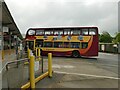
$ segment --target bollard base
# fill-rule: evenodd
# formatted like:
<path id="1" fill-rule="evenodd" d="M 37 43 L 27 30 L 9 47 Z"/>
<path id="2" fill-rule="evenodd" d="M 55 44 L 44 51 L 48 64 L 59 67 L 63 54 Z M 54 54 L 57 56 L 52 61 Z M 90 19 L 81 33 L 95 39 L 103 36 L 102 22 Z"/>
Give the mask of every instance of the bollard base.
<path id="1" fill-rule="evenodd" d="M 50 78 L 52 78 L 52 76 L 47 76 Z"/>

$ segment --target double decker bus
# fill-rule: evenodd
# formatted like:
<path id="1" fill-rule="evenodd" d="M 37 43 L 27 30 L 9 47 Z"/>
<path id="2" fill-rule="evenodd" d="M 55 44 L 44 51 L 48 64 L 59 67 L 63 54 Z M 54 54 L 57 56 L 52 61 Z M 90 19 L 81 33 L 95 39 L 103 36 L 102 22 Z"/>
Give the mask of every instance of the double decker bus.
<path id="1" fill-rule="evenodd" d="M 40 47 L 41 49 L 41 54 L 43 55 L 47 55 L 47 53 L 52 53 L 54 57 L 55 56 L 70 56 L 74 57 L 85 56 L 89 57 L 92 56 L 98 56 L 98 28 L 96 27 L 51 27 L 49 28 L 32 28 L 28 29 L 25 40 L 26 42 L 26 46 L 27 46 L 32 50 L 34 51 L 36 47 Z"/>

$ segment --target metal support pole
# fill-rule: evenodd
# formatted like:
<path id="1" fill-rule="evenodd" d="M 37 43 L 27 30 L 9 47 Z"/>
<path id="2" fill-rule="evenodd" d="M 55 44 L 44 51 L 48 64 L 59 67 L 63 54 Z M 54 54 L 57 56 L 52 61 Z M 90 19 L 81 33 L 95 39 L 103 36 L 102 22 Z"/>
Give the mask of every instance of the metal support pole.
<path id="1" fill-rule="evenodd" d="M 37 55 L 37 47 L 36 49 L 36 57 Z"/>
<path id="2" fill-rule="evenodd" d="M 9 29 L 9 57 L 11 54 L 11 33 Z"/>
<path id="3" fill-rule="evenodd" d="M 15 36 L 16 42 L 16 55 L 18 61 L 18 41 L 17 36 Z"/>
<path id="4" fill-rule="evenodd" d="M 34 56 L 30 56 L 30 85 L 32 90 L 36 89 L 35 88 L 35 77 L 34 72 L 35 74 L 34 69 L 35 64 L 34 66 L 35 61 L 35 57 Z"/>
<path id="5" fill-rule="evenodd" d="M 42 63 L 41 68 L 43 74 L 43 57 L 41 57 L 42 61 Z"/>
<path id="6" fill-rule="evenodd" d="M 40 48 L 38 48 L 38 59 L 39 61 L 41 57 L 40 56 Z"/>
<path id="7" fill-rule="evenodd" d="M 49 77 L 52 77 L 52 53 L 48 53 L 48 69 Z"/>
<path id="8" fill-rule="evenodd" d="M 30 49 L 29 48 L 27 49 L 28 53 L 28 57 L 30 60 Z"/>
<path id="9" fill-rule="evenodd" d="M 8 75 L 9 77 L 8 65 L 6 66 L 7 74 L 7 80 L 8 90 L 10 90 L 9 80 Z"/>

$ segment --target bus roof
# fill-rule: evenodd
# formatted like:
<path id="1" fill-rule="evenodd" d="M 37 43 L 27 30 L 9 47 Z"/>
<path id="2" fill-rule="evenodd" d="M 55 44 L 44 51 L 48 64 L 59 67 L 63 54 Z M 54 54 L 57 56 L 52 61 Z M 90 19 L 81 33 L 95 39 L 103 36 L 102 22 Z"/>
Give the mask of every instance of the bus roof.
<path id="1" fill-rule="evenodd" d="M 78 28 L 99 28 L 95 26 L 55 26 L 53 27 L 44 27 L 34 28 L 30 28 L 27 30 L 34 30 L 47 29 L 59 29 L 57 28 L 61 29 L 65 29 Z"/>

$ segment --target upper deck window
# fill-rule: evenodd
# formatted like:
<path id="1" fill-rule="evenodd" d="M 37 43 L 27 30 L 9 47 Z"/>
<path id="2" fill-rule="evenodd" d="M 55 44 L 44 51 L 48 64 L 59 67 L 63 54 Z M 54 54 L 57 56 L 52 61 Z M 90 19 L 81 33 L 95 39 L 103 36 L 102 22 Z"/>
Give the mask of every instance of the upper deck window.
<path id="1" fill-rule="evenodd" d="M 63 31 L 54 31 L 54 35 L 62 35 L 63 33 Z"/>
<path id="2" fill-rule="evenodd" d="M 96 35 L 96 29 L 89 29 L 89 35 Z"/>
<path id="3" fill-rule="evenodd" d="M 49 35 L 53 34 L 53 31 L 45 31 L 45 35 Z"/>
<path id="4" fill-rule="evenodd" d="M 44 34 L 44 30 L 36 30 L 36 35 L 43 35 Z"/>
<path id="5" fill-rule="evenodd" d="M 28 35 L 35 35 L 35 30 L 29 30 L 28 33 Z"/>
<path id="6" fill-rule="evenodd" d="M 71 34 L 75 35 L 79 35 L 80 34 L 80 30 L 76 29 L 75 29 L 71 31 Z"/>
<path id="7" fill-rule="evenodd" d="M 88 35 L 88 29 L 82 29 L 82 35 Z"/>
<path id="8" fill-rule="evenodd" d="M 70 29 L 64 29 L 64 35 L 70 35 Z"/>

